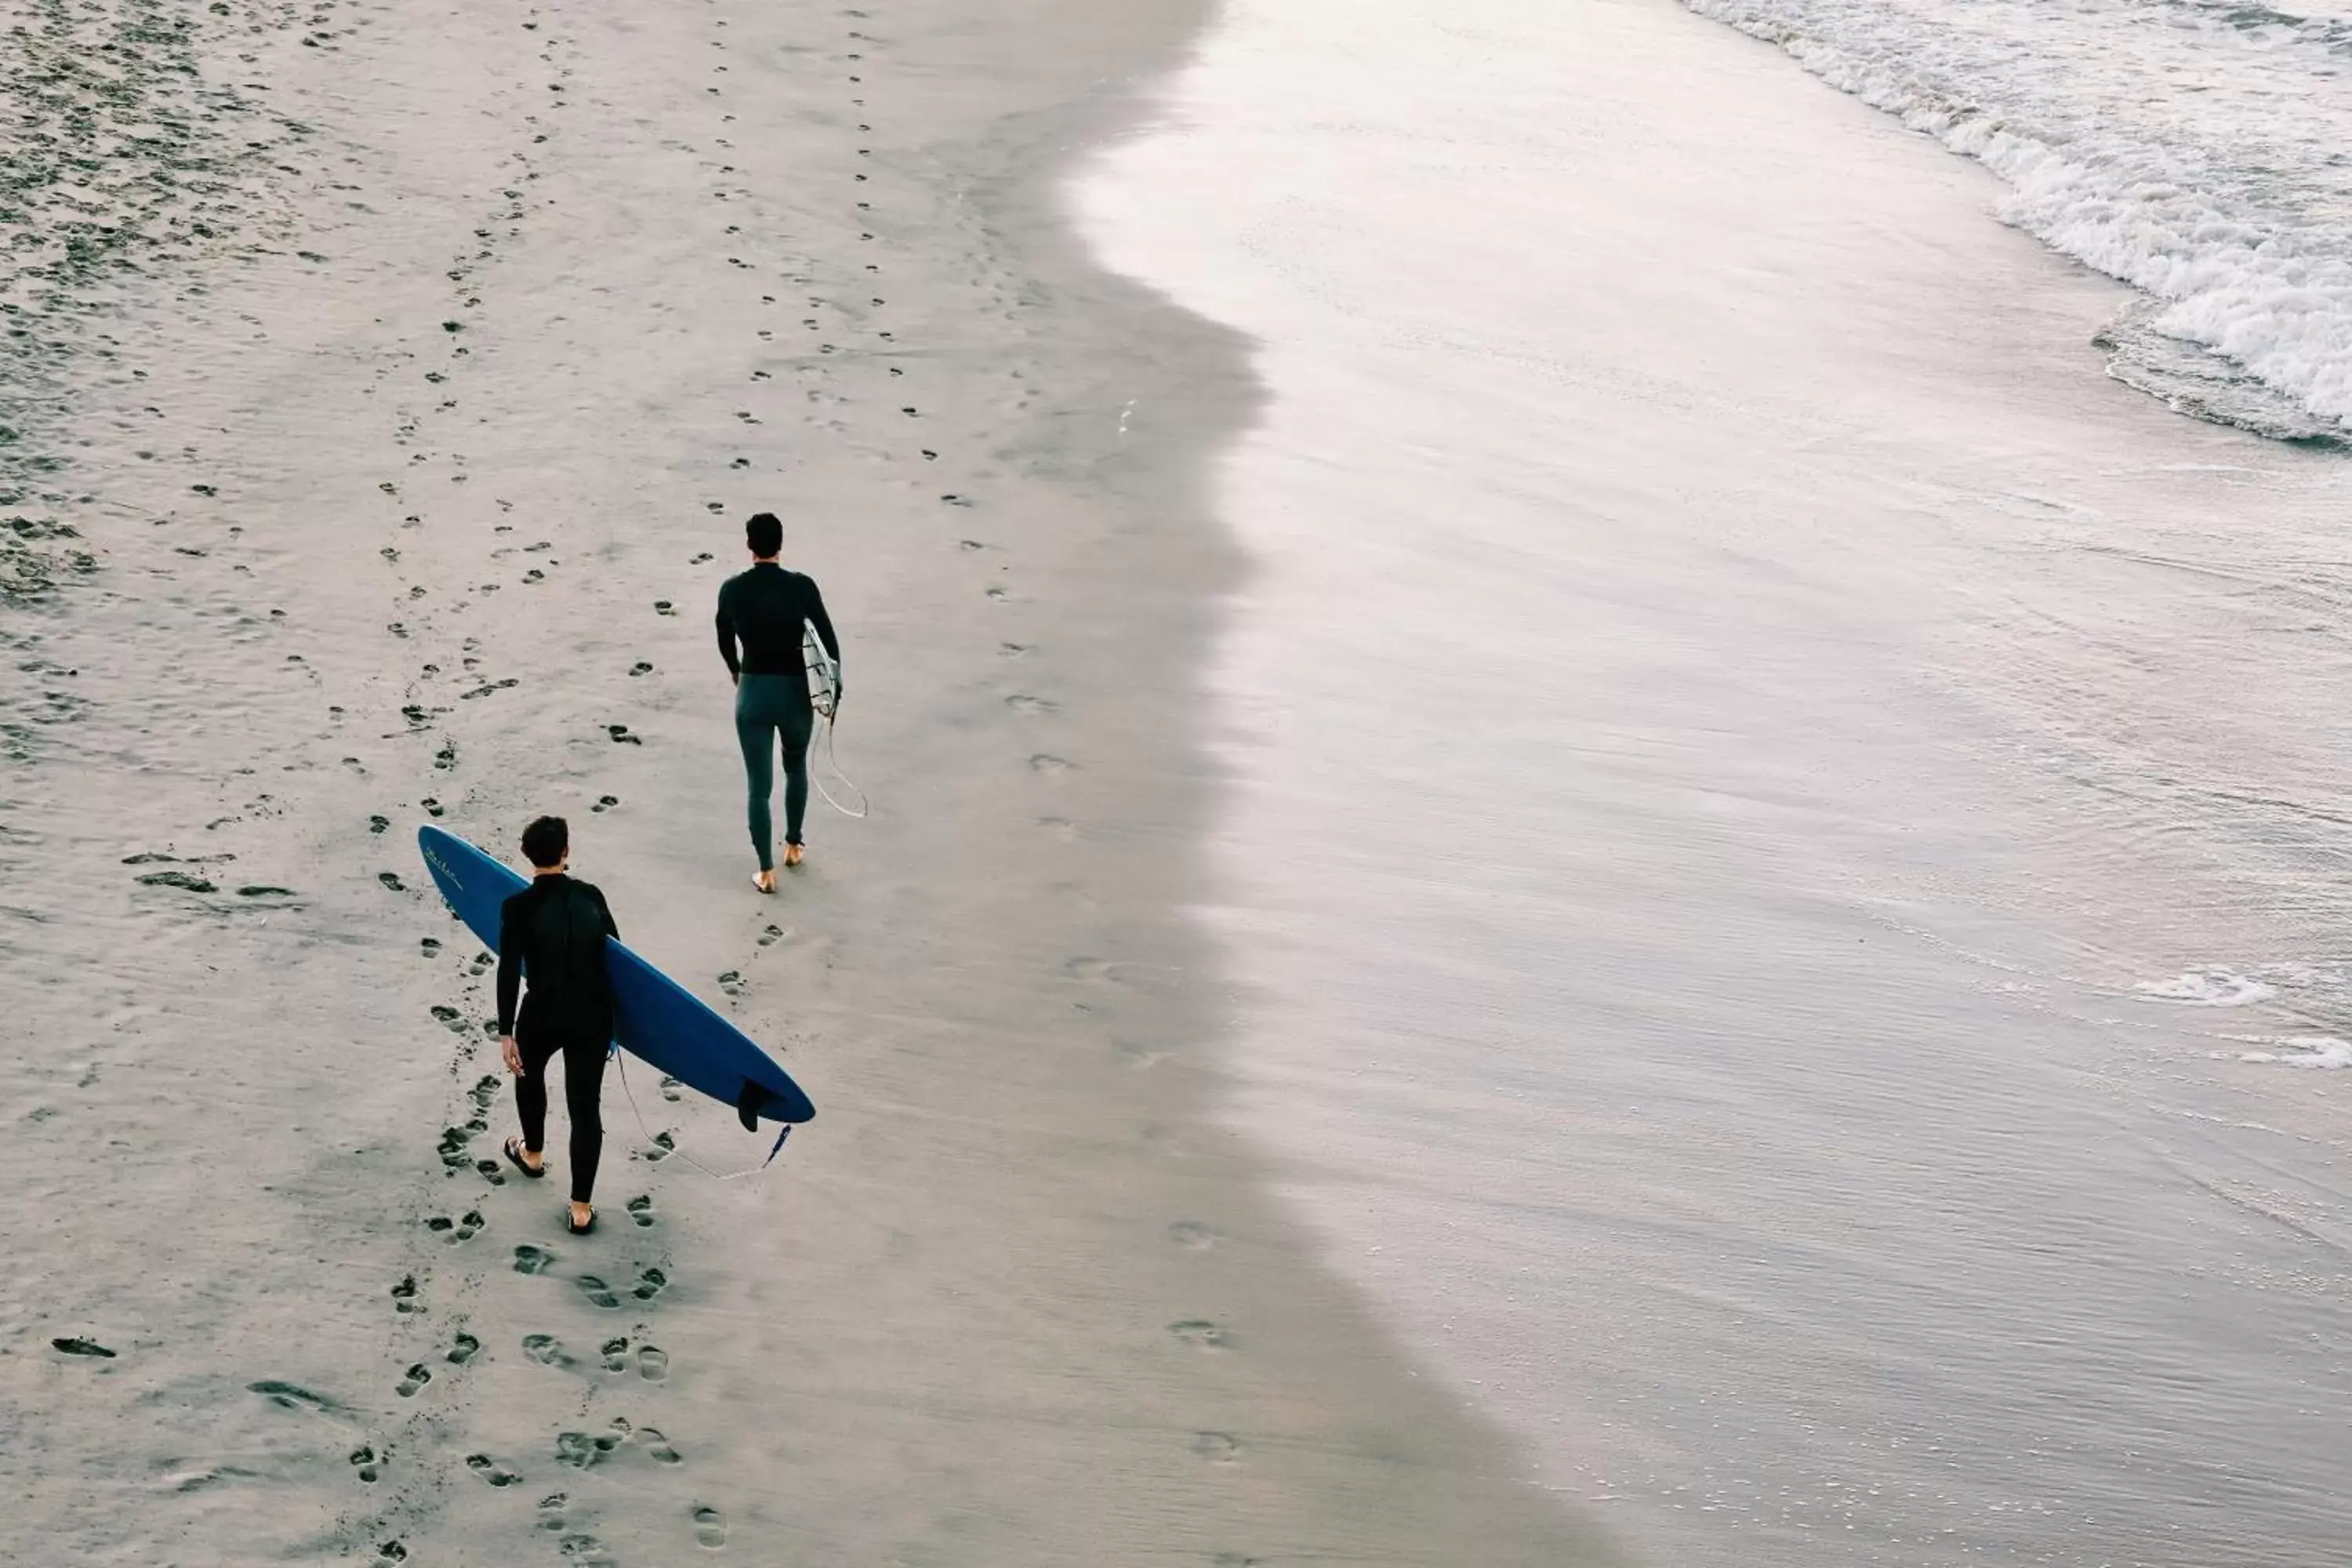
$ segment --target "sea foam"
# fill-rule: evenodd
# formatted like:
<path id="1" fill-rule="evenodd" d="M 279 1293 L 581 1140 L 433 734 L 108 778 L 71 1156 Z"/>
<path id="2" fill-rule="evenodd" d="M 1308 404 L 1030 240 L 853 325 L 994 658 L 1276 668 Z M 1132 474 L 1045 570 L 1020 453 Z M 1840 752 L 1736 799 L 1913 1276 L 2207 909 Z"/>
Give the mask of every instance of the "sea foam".
<path id="1" fill-rule="evenodd" d="M 1691 9 L 1780 46 L 1812 73 L 1995 171 L 2008 184 L 2000 218 L 2148 296 L 2098 335 L 2113 374 L 2185 412 L 2280 437 L 2338 446 L 2352 441 L 2352 162 L 2341 150 L 2352 146 L 2352 24 L 2251 6 L 2091 0 L 2065 5 L 1993 0 L 1685 0 Z"/>

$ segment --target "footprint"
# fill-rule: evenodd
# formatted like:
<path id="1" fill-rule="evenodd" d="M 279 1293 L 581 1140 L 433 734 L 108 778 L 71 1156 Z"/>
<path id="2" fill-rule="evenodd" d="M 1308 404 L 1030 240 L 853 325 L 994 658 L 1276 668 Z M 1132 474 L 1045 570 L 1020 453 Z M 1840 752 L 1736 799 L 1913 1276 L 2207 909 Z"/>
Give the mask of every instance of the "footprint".
<path id="1" fill-rule="evenodd" d="M 624 1372 L 626 1368 L 626 1353 L 629 1343 L 626 1336 L 612 1338 L 604 1342 L 601 1348 L 604 1368 L 610 1372 Z"/>
<path id="2" fill-rule="evenodd" d="M 665 1100 L 674 1102 L 680 1100 L 682 1085 L 679 1079 L 666 1075 L 661 1079 L 659 1086 L 661 1094 Z"/>
<path id="3" fill-rule="evenodd" d="M 547 1248 L 534 1244 L 519 1244 L 514 1250 L 514 1268 L 516 1272 L 527 1275 L 541 1274 L 554 1259 L 554 1254 Z"/>
<path id="4" fill-rule="evenodd" d="M 635 1287 L 632 1293 L 639 1300 L 651 1300 L 662 1292 L 668 1283 L 666 1276 L 661 1269 L 648 1267 L 642 1271 L 639 1283 Z"/>
<path id="5" fill-rule="evenodd" d="M 1229 1464 L 1238 1460 L 1241 1446 L 1230 1434 L 1212 1431 L 1202 1431 L 1195 1434 L 1191 1444 L 1192 1453 L 1211 1462 Z"/>
<path id="6" fill-rule="evenodd" d="M 445 1005 L 435 1005 L 430 1009 L 432 1015 L 438 1023 L 454 1033 L 464 1035 L 471 1033 L 468 1026 L 457 1008 Z"/>
<path id="7" fill-rule="evenodd" d="M 633 664 L 629 672 L 632 677 L 640 677 L 652 673 L 656 668 L 651 662 L 640 660 Z"/>
<path id="8" fill-rule="evenodd" d="M 467 1467 L 491 1487 L 500 1489 L 512 1485 L 521 1479 L 518 1474 L 498 1464 L 488 1456 L 477 1453 L 467 1456 L 465 1461 Z"/>
<path id="9" fill-rule="evenodd" d="M 248 1384 L 248 1391 L 257 1394 L 281 1408 L 324 1415 L 336 1412 L 340 1407 L 332 1401 L 300 1386 L 278 1380 L 269 1379 Z"/>
<path id="10" fill-rule="evenodd" d="M 389 829 L 390 822 L 388 818 L 380 815 L 372 815 L 369 819 L 371 834 L 381 835 Z"/>
<path id="11" fill-rule="evenodd" d="M 659 1382 L 667 1379 L 669 1357 L 665 1351 L 652 1345 L 641 1345 L 638 1352 L 638 1371 L 646 1381 Z"/>
<path id="12" fill-rule="evenodd" d="M 744 989 L 742 977 L 740 972 L 731 970 L 718 975 L 718 983 L 722 991 L 731 997 L 740 996 Z"/>
<path id="13" fill-rule="evenodd" d="M 487 1159 L 475 1161 L 475 1167 L 488 1184 L 494 1186 L 504 1186 L 506 1179 L 497 1161 Z"/>
<path id="14" fill-rule="evenodd" d="M 169 871 L 141 876 L 138 880 L 142 885 L 175 888 L 197 893 L 210 893 L 217 890 L 216 885 L 206 879 L 184 872 Z"/>
<path id="15" fill-rule="evenodd" d="M 64 1354 L 101 1359 L 116 1359 L 117 1352 L 93 1341 L 79 1337 L 58 1337 L 51 1340 L 52 1347 Z"/>
<path id="16" fill-rule="evenodd" d="M 569 1364 L 557 1336 L 541 1333 L 525 1335 L 521 1342 L 527 1357 L 534 1363 L 542 1365 L 555 1365 Z"/>
<path id="17" fill-rule="evenodd" d="M 378 874 L 378 881 L 387 889 L 395 892 L 405 890 L 404 882 L 395 873 L 385 871 Z"/>
<path id="18" fill-rule="evenodd" d="M 607 795 L 601 796 L 592 806 L 592 812 L 598 814 L 607 811 L 620 803 L 617 797 Z"/>
<path id="19" fill-rule="evenodd" d="M 1229 1345 L 1229 1338 L 1224 1330 L 1213 1322 L 1203 1320 L 1188 1320 L 1169 1324 L 1169 1331 L 1187 1343 L 1204 1349 L 1223 1349 Z"/>
<path id="20" fill-rule="evenodd" d="M 372 1447 L 363 1446 L 351 1453 L 348 1462 L 357 1469 L 357 1479 L 365 1484 L 374 1484 L 380 1478 L 377 1455 Z"/>
<path id="21" fill-rule="evenodd" d="M 462 1366 L 470 1362 L 480 1350 L 480 1341 L 467 1332 L 459 1331 L 455 1337 L 452 1346 L 446 1354 L 446 1359 L 451 1363 Z"/>
<path id="22" fill-rule="evenodd" d="M 393 1568 L 407 1560 L 408 1553 L 403 1542 L 395 1539 L 377 1544 L 376 1550 L 378 1554 L 370 1568 Z"/>
<path id="23" fill-rule="evenodd" d="M 412 1397 L 432 1381 L 433 1373 L 423 1363 L 413 1363 L 395 1388 L 395 1392 L 402 1397 Z"/>
<path id="24" fill-rule="evenodd" d="M 552 1532 L 562 1531 L 565 1524 L 565 1509 L 568 1500 L 567 1493 L 558 1492 L 543 1498 L 537 1506 L 538 1528 Z"/>
<path id="25" fill-rule="evenodd" d="M 1177 1244 L 1191 1249 L 1204 1250 L 1215 1245 L 1220 1238 L 1211 1227 L 1199 1222 L 1183 1221 L 1171 1224 L 1168 1228 L 1169 1237 Z"/>
<path id="26" fill-rule="evenodd" d="M 676 1465 L 682 1462 L 681 1457 L 658 1429 L 648 1426 L 640 1430 L 637 1435 L 645 1445 L 647 1454 L 658 1463 L 666 1465 Z"/>
<path id="27" fill-rule="evenodd" d="M 635 1224 L 642 1227 L 648 1227 L 656 1223 L 651 1198 L 647 1195 L 640 1195 L 629 1200 L 625 1206 Z"/>
<path id="28" fill-rule="evenodd" d="M 1030 764 L 1034 771 L 1043 773 L 1055 773 L 1069 771 L 1074 765 L 1060 756 L 1045 753 L 1032 755 Z"/>
<path id="29" fill-rule="evenodd" d="M 442 949 L 443 944 L 437 938 L 426 937 L 420 940 L 420 945 L 423 955 L 429 958 L 437 955 Z"/>
<path id="30" fill-rule="evenodd" d="M 757 945 L 763 948 L 772 945 L 782 938 L 784 933 L 780 927 L 772 924 L 765 927 L 757 941 Z"/>
<path id="31" fill-rule="evenodd" d="M 566 1432 L 557 1435 L 557 1462 L 580 1469 L 589 1468 L 634 1436 L 632 1426 L 625 1418 L 614 1417 L 606 1433 L 592 1436 L 578 1432 Z M 657 1441 L 660 1436 L 648 1428 L 647 1432 Z"/>
<path id="32" fill-rule="evenodd" d="M 616 743 L 622 743 L 642 745 L 643 742 L 642 737 L 632 732 L 626 724 L 607 724 L 605 728 L 611 740 Z"/>
<path id="33" fill-rule="evenodd" d="M 717 1510 L 704 1505 L 695 1509 L 692 1515 L 698 1544 L 708 1549 L 715 1550 L 725 1547 L 728 1533 L 725 1517 Z"/>
<path id="34" fill-rule="evenodd" d="M 404 1313 L 415 1312 L 421 1310 L 415 1300 L 418 1292 L 417 1282 L 413 1275 L 408 1275 L 392 1288 L 391 1294 L 394 1300 L 396 1312 Z"/>
<path id="35" fill-rule="evenodd" d="M 620 1305 L 619 1298 L 600 1277 L 593 1276 L 581 1276 L 577 1281 L 578 1288 L 589 1302 L 601 1310 L 617 1310 Z"/>
<path id="36" fill-rule="evenodd" d="M 670 1131 L 665 1131 L 655 1135 L 651 1146 L 643 1152 L 643 1158 L 649 1163 L 656 1163 L 667 1157 L 675 1149 L 675 1137 Z M 667 1098 L 677 1099 L 676 1095 L 670 1095 Z"/>

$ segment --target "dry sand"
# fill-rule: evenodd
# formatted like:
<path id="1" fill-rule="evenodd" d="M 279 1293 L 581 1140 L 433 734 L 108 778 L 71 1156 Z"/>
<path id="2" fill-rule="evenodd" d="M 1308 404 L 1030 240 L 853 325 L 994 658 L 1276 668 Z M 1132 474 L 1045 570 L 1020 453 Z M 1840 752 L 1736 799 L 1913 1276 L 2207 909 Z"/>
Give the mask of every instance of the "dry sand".
<path id="1" fill-rule="evenodd" d="M 63 589 L 6 603 L 0 925 L 11 1046 L 0 1072 L 10 1268 L 0 1304 L 0 1556 L 16 1563 L 682 1563 L 708 1549 L 759 1563 L 1599 1563 L 1610 1555 L 1502 1444 L 1403 1363 L 1265 1196 L 1257 1159 L 1215 1121 L 1223 992 L 1184 910 L 1203 893 L 1191 844 L 1212 805 L 1191 662 L 1235 563 L 1199 500 L 1196 466 L 1253 413 L 1244 344 L 1099 271 L 1058 227 L 1053 181 L 1200 22 L 1192 4 L 557 5 L 238 6 L 187 47 L 273 116 L 228 263 L 156 255 L 57 341 L 42 437 L 66 463 L 37 526 L 73 528 L 96 569 Z M 488 1039 L 485 963 L 425 886 L 410 836 L 425 816 L 501 849 L 538 810 L 560 811 L 633 943 L 784 1052 L 822 1110 L 766 1177 L 720 1184 L 649 1143 L 612 1081 L 601 1234 L 562 1236 L 558 1190 L 481 1174 L 512 1117 Z M 875 798 L 869 821 L 813 816 L 810 863 L 772 902 L 755 896 L 709 602 L 755 508 L 785 515 L 788 559 L 822 581 L 847 640 L 842 762 Z M 718 1106 L 667 1102 L 640 1073 L 635 1098 L 682 1153 L 731 1170 L 762 1152 Z"/>

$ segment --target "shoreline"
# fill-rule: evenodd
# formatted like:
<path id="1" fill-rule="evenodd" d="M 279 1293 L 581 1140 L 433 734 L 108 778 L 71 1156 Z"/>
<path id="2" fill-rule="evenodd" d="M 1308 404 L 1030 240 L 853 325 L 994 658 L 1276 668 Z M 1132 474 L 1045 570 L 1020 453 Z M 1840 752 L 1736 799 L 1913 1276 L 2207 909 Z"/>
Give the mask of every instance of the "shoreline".
<path id="1" fill-rule="evenodd" d="M 13 1063 L 5 1089 L 30 1129 L 0 1164 L 50 1227 L 12 1226 L 27 1281 L 0 1296 L 0 1386 L 48 1442 L 0 1466 L 19 1494 L 17 1553 L 171 1551 L 188 1563 L 250 1559 L 257 1510 L 288 1559 L 491 1561 L 562 1543 L 579 1561 L 663 1561 L 696 1543 L 779 1561 L 1276 1563 L 1299 1555 L 1543 1564 L 1610 1561 L 1496 1435 L 1411 1365 L 1269 1194 L 1265 1159 L 1216 1122 L 1224 990 L 1191 910 L 1206 887 L 1195 840 L 1213 799 L 1192 657 L 1237 563 L 1198 486 L 1255 398 L 1241 343 L 1101 270 L 1058 215 L 1078 149 L 1137 123 L 1132 82 L 1181 50 L 1194 7 L 1107 20 L 1073 5 L 981 33 L 951 5 L 777 16 L 719 4 L 702 26 L 520 5 L 378 28 L 281 85 L 341 161 L 307 197 L 325 260 L 209 276 L 120 332 L 128 379 L 84 402 L 99 503 L 75 515 L 109 568 L 17 634 L 62 694 L 58 728 L 8 775 L 19 885 L 54 889 L 8 945 L 51 977 L 21 1011 L 28 1033 L 91 1044 Z M 821 1113 L 766 1181 L 718 1187 L 660 1163 L 609 1094 L 603 1237 L 562 1238 L 551 1204 L 475 1174 L 509 1114 L 477 1029 L 485 986 L 404 852 L 427 797 L 445 825 L 498 848 L 528 810 L 560 809 L 635 947 L 783 1048 Z M 701 606 L 758 507 L 785 513 L 788 559 L 819 575 L 849 645 L 845 763 L 885 808 L 863 826 L 812 819 L 813 870 L 772 903 L 743 889 L 734 763 Z M 731 1149 L 723 1111 L 646 1104 L 698 1159 Z M 191 1169 L 216 1173 L 198 1225 L 176 1219 Z M 68 1335 L 115 1349 L 104 1362 L 47 1348 Z"/>
<path id="2" fill-rule="evenodd" d="M 1256 997 L 1233 1052 L 1245 1085 L 1235 1120 L 1276 1150 L 1282 1191 L 1432 1370 L 1511 1426 L 1563 1500 L 1591 1500 L 1644 1561 L 1771 1564 L 2035 1557 L 2322 1563 L 2342 1532 L 2329 1473 L 2342 1445 L 2301 1389 L 2334 1386 L 2323 1292 L 2285 1300 L 2267 1280 L 2334 1278 L 2341 1146 L 2339 1066 L 2336 813 L 2345 754 L 2325 715 L 2339 658 L 2341 464 L 2168 411 L 2105 374 L 2089 340 L 2124 290 L 1991 218 L 1995 178 L 1803 75 L 1786 56 L 1675 5 L 1401 7 L 1370 27 L 1343 4 L 1237 4 L 1171 96 L 1166 127 L 1111 154 L 1087 211 L 1112 261 L 1259 339 L 1268 412 L 1224 465 L 1220 502 L 1260 562 L 1216 658 L 1234 782 L 1212 837 L 1231 962 Z"/>

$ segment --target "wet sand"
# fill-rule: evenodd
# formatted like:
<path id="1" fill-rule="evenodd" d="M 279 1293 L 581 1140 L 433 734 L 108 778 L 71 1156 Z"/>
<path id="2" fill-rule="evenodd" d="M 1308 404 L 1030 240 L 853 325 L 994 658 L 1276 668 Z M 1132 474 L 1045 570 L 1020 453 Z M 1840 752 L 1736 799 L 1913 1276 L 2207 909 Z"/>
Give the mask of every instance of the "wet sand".
<path id="1" fill-rule="evenodd" d="M 240 260 L 155 260 L 53 355 L 59 487 L 45 508 L 95 568 L 64 588 L 7 604 L 0 918 L 12 1044 L 0 1074 L 11 1273 L 0 1291 L 0 1548 L 17 1562 L 675 1563 L 718 1552 L 757 1563 L 1606 1563 L 1610 1554 L 1454 1396 L 1414 1373 L 1267 1197 L 1259 1160 L 1215 1119 L 1228 995 L 1184 911 L 1205 896 L 1193 841 L 1214 802 L 1192 664 L 1236 563 L 1199 494 L 1200 462 L 1255 408 L 1240 342 L 1098 270 L 1061 230 L 1053 183 L 1200 22 L 1192 5 L 758 6 L 728 2 L 654 12 L 606 5 L 331 6 L 205 22 L 201 63 L 304 129 L 268 152 L 290 227 L 239 230 Z M 601 1234 L 562 1236 L 559 1193 L 498 1171 L 511 1107 L 496 1070 L 486 962 L 430 895 L 410 838 L 427 817 L 501 849 L 532 812 L 560 811 L 632 944 L 781 1048 L 822 1110 L 766 1177 L 711 1182 L 762 1153 L 720 1107 L 667 1101 L 647 1074 L 609 1083 Z M 756 508 L 784 515 L 787 561 L 818 575 L 846 637 L 842 763 L 875 799 L 866 822 L 813 815 L 810 863 L 773 901 L 755 896 L 709 604 Z"/>
<path id="2" fill-rule="evenodd" d="M 2110 374 L 2099 338 L 2129 295 L 1996 222 L 1993 177 L 1812 79 L 1783 53 L 1654 0 L 1580 5 L 1233 0 L 1152 130 L 1102 157 L 1076 197 L 1111 262 L 1255 338 L 1268 407 L 1221 467 L 1218 503 L 1253 563 L 1211 660 L 1230 785 L 1209 827 L 1229 962 L 1247 989 L 1236 1115 L 1276 1151 L 1282 1187 L 1435 1371 L 1512 1425 L 1563 1495 L 1601 1511 L 1644 1563 L 1752 1568 L 1988 1563 L 2334 1568 L 2348 1537 L 2342 1321 L 2351 1247 L 2343 912 L 2347 468 L 2341 458 L 2181 417 Z"/>

